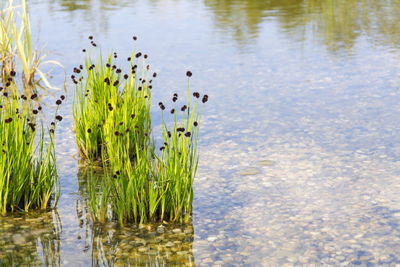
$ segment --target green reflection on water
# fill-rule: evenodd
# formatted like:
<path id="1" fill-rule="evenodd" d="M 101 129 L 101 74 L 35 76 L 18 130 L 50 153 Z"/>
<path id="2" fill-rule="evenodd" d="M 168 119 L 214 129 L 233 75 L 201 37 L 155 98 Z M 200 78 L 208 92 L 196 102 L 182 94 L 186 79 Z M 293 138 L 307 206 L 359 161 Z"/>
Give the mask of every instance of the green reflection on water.
<path id="1" fill-rule="evenodd" d="M 91 187 L 88 187 L 87 179 L 89 179 L 89 175 L 95 175 L 102 176 L 102 168 L 93 169 L 81 168 L 78 174 L 78 182 L 80 198 L 76 201 L 76 210 L 79 221 L 79 227 L 84 228 L 85 237 L 80 237 L 85 240 L 86 245 L 82 252 L 90 252 L 91 258 L 91 266 L 194 266 L 194 258 L 192 250 L 192 245 L 194 237 L 193 227 L 191 223 L 183 225 L 169 224 L 126 225 L 122 227 L 113 222 L 103 223 L 105 224 L 95 223 L 88 204 Z"/>
<path id="2" fill-rule="evenodd" d="M 348 49 L 352 48 L 360 36 L 365 35 L 374 43 L 394 47 L 400 43 L 400 0 L 385 0 L 381 1 L 369 0 L 273 0 L 266 1 L 262 0 L 204 0 L 205 5 L 209 7 L 214 13 L 215 25 L 233 35 L 234 39 L 240 43 L 249 43 L 258 37 L 261 23 L 269 17 L 275 17 L 281 30 L 298 41 L 305 41 L 307 36 L 317 37 L 331 50 Z"/>
<path id="3" fill-rule="evenodd" d="M 61 223 L 56 210 L 44 213 L 42 212 L 32 212 L 24 216 L 21 215 L 0 217 L 0 266 L 60 266 L 60 244 Z"/>
<path id="4" fill-rule="evenodd" d="M 351 49 L 356 43 L 360 36 L 366 36 L 373 44 L 395 47 L 400 43 L 400 0 L 299 0 L 204 0 L 200 2 L 207 8 L 216 28 L 221 29 L 224 34 L 230 36 L 240 45 L 246 45 L 255 42 L 260 34 L 262 25 L 265 21 L 276 20 L 279 28 L 293 40 L 302 42 L 310 38 L 319 40 L 331 51 Z M 54 9 L 55 4 L 61 6 L 62 10 L 71 13 L 77 10 L 83 10 L 90 11 L 85 16 L 94 18 L 100 15 L 102 27 L 106 30 L 110 14 L 101 12 L 110 9 L 118 9 L 135 6 L 139 1 L 93 0 L 53 0 L 48 2 L 52 5 L 50 12 Z M 176 1 L 170 0 L 158 8 L 173 9 L 178 2 L 182 2 L 186 0 Z M 144 0 L 142 1 L 157 8 L 160 0 Z M 86 19 L 90 23 L 99 23 L 92 19 Z M 90 10 L 97 10 L 92 14 Z"/>

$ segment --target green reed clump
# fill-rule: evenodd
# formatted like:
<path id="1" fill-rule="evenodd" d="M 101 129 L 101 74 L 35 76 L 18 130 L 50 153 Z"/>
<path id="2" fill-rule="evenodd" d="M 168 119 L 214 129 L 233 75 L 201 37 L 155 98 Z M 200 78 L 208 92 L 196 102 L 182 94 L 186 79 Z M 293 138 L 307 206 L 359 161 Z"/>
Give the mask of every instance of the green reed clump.
<path id="1" fill-rule="evenodd" d="M 81 156 L 91 162 L 98 160 L 107 163 L 111 161 L 124 163 L 123 153 L 127 153 L 129 159 L 134 158 L 136 152 L 133 144 L 143 147 L 149 139 L 150 125 L 150 111 L 151 87 L 150 82 L 146 81 L 146 68 L 138 72 L 134 59 L 136 55 L 138 57 L 139 53 L 129 58 L 129 72 L 124 72 L 114 64 L 113 60 L 116 54 L 108 56 L 104 63 L 101 57 L 94 63 L 89 56 L 86 60 L 86 64 L 73 69 L 74 73 L 71 77 L 76 86 L 76 90 L 73 108 L 73 115 L 75 123 L 76 139 Z M 126 146 L 130 148 L 125 151 Z"/>
<path id="2" fill-rule="evenodd" d="M 0 189 L 0 214 L 19 210 L 26 211 L 33 209 L 44 209 L 50 207 L 53 199 L 56 206 L 58 196 L 57 175 L 54 142 L 54 132 L 56 124 L 55 121 L 49 130 L 48 141 L 45 143 L 46 133 L 43 124 L 39 117 L 42 110 L 40 103 L 34 101 L 38 96 L 34 94 L 28 96 L 21 94 L 16 83 L 12 78 L 8 78 L 7 82 L 0 84 Z M 15 72 L 11 71 L 8 75 L 11 77 L 15 77 Z M 61 120 L 61 116 L 57 114 L 56 119 Z"/>
<path id="3" fill-rule="evenodd" d="M 21 0 L 21 4 L 18 6 L 14 5 L 14 0 L 8 0 L 0 4 L 0 62 L 1 78 L 4 82 L 9 78 L 8 74 L 12 71 L 21 68 L 21 75 L 23 87 L 27 91 L 31 91 L 36 86 L 44 88 L 54 88 L 49 82 L 47 78 L 47 74 L 41 70 L 41 66 L 49 64 L 58 66 L 63 68 L 59 62 L 52 60 L 45 60 L 46 54 L 41 53 L 33 47 L 29 16 L 27 9 L 26 0 Z"/>
<path id="4" fill-rule="evenodd" d="M 156 149 L 156 142 L 151 138 L 150 95 L 151 83 L 148 79 L 148 66 L 142 69 L 139 77 L 136 71 L 138 67 L 132 59 L 141 57 L 141 53 L 132 54 L 128 59 L 131 73 L 123 75 L 121 70 L 112 62 L 116 55 L 110 55 L 104 64 L 101 59 L 94 63 L 88 57 L 85 65 L 74 69 L 72 80 L 77 85 L 74 104 L 74 114 L 77 143 L 82 156 L 90 162 L 100 159 L 101 165 L 105 167 L 103 177 L 93 174 L 88 177 L 89 202 L 95 219 L 99 221 L 117 220 L 122 224 L 129 222 L 144 223 L 154 221 L 186 222 L 190 220 L 192 209 L 193 191 L 192 187 L 198 164 L 198 154 L 197 149 L 199 125 L 199 102 L 207 102 L 209 97 L 205 94 L 201 100 L 199 92 L 193 93 L 194 101 L 190 96 L 189 81 L 184 105 L 178 106 L 178 95 L 174 94 L 172 101 L 172 109 L 168 111 L 172 117 L 172 125 L 168 127 L 168 120 L 164 120 L 166 106 L 160 102 L 159 106 L 162 111 L 162 144 L 158 153 Z M 192 74 L 187 72 L 188 79 Z M 157 77 L 155 73 L 150 78 Z"/>

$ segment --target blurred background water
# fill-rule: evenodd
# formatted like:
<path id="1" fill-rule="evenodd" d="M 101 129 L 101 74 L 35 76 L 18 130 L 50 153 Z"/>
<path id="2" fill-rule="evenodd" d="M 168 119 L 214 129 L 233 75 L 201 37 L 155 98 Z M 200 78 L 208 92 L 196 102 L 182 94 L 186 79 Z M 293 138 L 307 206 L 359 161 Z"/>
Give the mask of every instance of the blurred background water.
<path id="1" fill-rule="evenodd" d="M 153 86 L 153 103 L 169 99 L 174 92 L 184 92 L 186 84 L 185 71 L 192 70 L 191 88 L 210 95 L 210 101 L 204 106 L 200 143 L 200 164 L 194 187 L 195 192 L 193 225 L 160 227 L 156 225 L 144 227 L 93 224 L 87 215 L 85 182 L 80 170 L 74 136 L 71 109 L 74 86 L 68 84 L 68 102 L 61 108 L 65 118 L 58 130 L 57 149 L 61 189 L 61 197 L 58 208 L 50 213 L 0 218 L 0 266 L 52 265 L 57 266 L 168 266 L 172 265 L 225 266 L 361 265 L 400 265 L 400 120 L 399 74 L 400 64 L 400 0 L 394 0 L 163 0 L 32 0 L 28 2 L 34 39 L 55 59 L 63 63 L 69 76 L 73 67 L 83 62 L 82 49 L 89 46 L 88 36 L 92 34 L 103 52 L 116 52 L 126 58 L 134 47 L 132 36 L 137 35 L 136 49 L 148 53 L 151 64 L 158 75 Z M 159 130 L 160 114 L 155 105 L 152 110 L 155 133 Z M 52 82 L 61 85 L 64 73 L 55 71 Z"/>

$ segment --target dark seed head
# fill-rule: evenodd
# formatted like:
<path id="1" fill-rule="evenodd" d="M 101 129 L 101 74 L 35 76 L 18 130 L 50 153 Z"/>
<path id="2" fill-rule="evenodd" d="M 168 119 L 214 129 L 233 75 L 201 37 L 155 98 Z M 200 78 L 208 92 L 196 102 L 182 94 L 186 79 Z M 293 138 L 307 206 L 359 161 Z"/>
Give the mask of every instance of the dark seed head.
<path id="1" fill-rule="evenodd" d="M 88 38 L 89 40 L 93 40 L 93 36 L 89 36 Z"/>
<path id="2" fill-rule="evenodd" d="M 185 135 L 186 137 L 190 137 L 191 136 L 191 132 L 186 132 Z"/>
<path id="3" fill-rule="evenodd" d="M 182 105 L 181 111 L 185 111 L 187 108 L 187 106 L 185 104 L 183 107 Z"/>
<path id="4" fill-rule="evenodd" d="M 59 121 L 62 121 L 63 117 L 59 115 L 58 114 L 55 118 Z"/>
<path id="5" fill-rule="evenodd" d="M 61 95 L 60 98 L 61 100 L 65 100 L 65 96 L 63 95 Z"/>
<path id="6" fill-rule="evenodd" d="M 170 131 L 168 131 L 167 134 L 169 138 L 172 136 Z"/>
<path id="7" fill-rule="evenodd" d="M 199 98 L 200 96 L 201 95 L 197 92 L 194 92 L 193 95 L 194 97 Z"/>
<path id="8" fill-rule="evenodd" d="M 91 133 L 93 131 L 90 129 L 91 128 L 87 129 L 87 133 Z"/>
<path id="9" fill-rule="evenodd" d="M 173 114 L 175 113 L 175 109 L 171 109 L 170 113 L 171 111 L 171 114 Z"/>
<path id="10" fill-rule="evenodd" d="M 177 97 L 174 96 L 172 99 L 173 102 L 176 102 L 177 101 Z"/>
<path id="11" fill-rule="evenodd" d="M 165 110 L 165 107 L 162 102 L 159 102 L 159 106 L 161 110 Z"/>
<path id="12" fill-rule="evenodd" d="M 127 61 L 131 61 L 131 57 L 129 57 L 128 56 Z"/>
<path id="13" fill-rule="evenodd" d="M 116 73 L 121 73 L 122 71 L 122 70 L 118 68 L 116 71 Z"/>
<path id="14" fill-rule="evenodd" d="M 82 49 L 82 52 L 86 52 L 86 49 Z"/>
<path id="15" fill-rule="evenodd" d="M 5 123 L 9 123 L 12 122 L 13 119 L 11 118 L 9 118 L 5 120 Z"/>
<path id="16" fill-rule="evenodd" d="M 61 100 L 57 100 L 56 103 L 57 105 L 61 105 L 62 103 L 62 101 Z"/>
<path id="17" fill-rule="evenodd" d="M 113 86 L 118 86 L 119 82 L 117 79 L 113 84 Z"/>
<path id="18" fill-rule="evenodd" d="M 32 114 L 36 114 L 34 115 L 38 114 L 38 110 L 34 109 L 32 112 L 34 113 Z"/>
<path id="19" fill-rule="evenodd" d="M 160 146 L 160 151 L 162 151 L 166 148 L 163 146 L 161 148 Z"/>
<path id="20" fill-rule="evenodd" d="M 42 109 L 41 105 L 40 107 L 39 105 L 38 110 L 41 111 Z"/>
<path id="21" fill-rule="evenodd" d="M 192 124 L 196 127 L 198 126 L 198 122 L 196 121 Z"/>
<path id="22" fill-rule="evenodd" d="M 136 41 L 137 39 L 137 37 L 135 36 L 133 36 L 133 40 Z"/>
<path id="23" fill-rule="evenodd" d="M 202 99 L 202 103 L 206 103 L 208 100 L 208 95 L 204 95 Z"/>
<path id="24" fill-rule="evenodd" d="M 124 77 L 124 79 L 128 79 L 129 75 L 127 74 L 125 74 Z"/>
<path id="25" fill-rule="evenodd" d="M 139 52 L 135 55 L 137 59 L 138 58 L 139 58 L 142 54 L 143 53 Z"/>
<path id="26" fill-rule="evenodd" d="M 187 77 L 191 77 L 192 76 L 192 72 L 191 71 L 187 71 L 186 74 Z"/>
<path id="27" fill-rule="evenodd" d="M 144 58 L 147 59 L 148 57 L 147 53 L 146 55 L 145 53 Z"/>
<path id="28" fill-rule="evenodd" d="M 117 136 L 119 136 L 121 134 L 117 131 L 116 130 L 114 134 Z"/>
<path id="29" fill-rule="evenodd" d="M 16 74 L 17 73 L 13 70 L 11 70 L 10 74 L 13 78 Z"/>
<path id="30" fill-rule="evenodd" d="M 135 114 L 131 114 L 131 117 L 132 119 L 135 118 Z"/>

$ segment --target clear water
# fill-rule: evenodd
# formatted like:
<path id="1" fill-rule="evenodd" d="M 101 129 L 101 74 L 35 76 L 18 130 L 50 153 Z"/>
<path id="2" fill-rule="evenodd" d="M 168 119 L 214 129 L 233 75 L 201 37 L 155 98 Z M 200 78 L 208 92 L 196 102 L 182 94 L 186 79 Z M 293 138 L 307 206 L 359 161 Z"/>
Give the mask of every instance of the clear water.
<path id="1" fill-rule="evenodd" d="M 65 119 L 58 133 L 57 147 L 61 194 L 58 209 L 50 213 L 0 218 L 0 266 L 52 265 L 57 266 L 171 266 L 175 265 L 226 266 L 383 265 L 400 265 L 400 94 L 400 0 L 327 0 L 323 1 L 277 0 L 155 0 L 117 1 L 31 0 L 29 4 L 33 31 L 40 44 L 54 53 L 49 56 L 63 63 L 70 74 L 73 67 L 82 61 L 82 49 L 89 45 L 87 35 L 94 35 L 103 51 L 118 51 L 120 55 L 128 55 L 132 48 L 131 35 L 138 35 L 137 48 L 149 54 L 151 63 L 158 74 L 153 91 L 154 103 L 168 98 L 175 92 L 183 92 L 186 84 L 185 72 L 190 69 L 194 74 L 191 83 L 193 89 L 209 94 L 211 100 L 205 105 L 200 146 L 200 165 L 195 184 L 194 212 L 192 226 L 167 225 L 163 230 L 156 225 L 118 227 L 114 225 L 97 225 L 90 222 L 85 202 L 85 185 L 79 174 L 79 165 L 72 127 L 71 102 L 73 86 L 68 87 L 69 101 L 62 109 Z M 54 72 L 53 83 L 62 83 L 62 72 Z M 156 105 L 153 110 L 155 130 L 160 120 Z"/>

